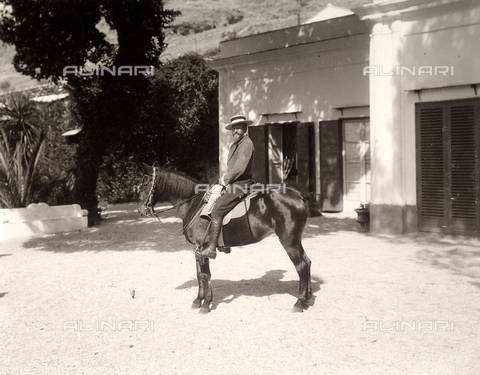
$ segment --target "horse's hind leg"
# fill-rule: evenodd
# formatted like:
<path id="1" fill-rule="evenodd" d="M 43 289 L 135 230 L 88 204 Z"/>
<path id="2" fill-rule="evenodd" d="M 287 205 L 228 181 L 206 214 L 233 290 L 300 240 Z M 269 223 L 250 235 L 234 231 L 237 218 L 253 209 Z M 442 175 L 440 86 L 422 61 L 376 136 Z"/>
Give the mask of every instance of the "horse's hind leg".
<path id="1" fill-rule="evenodd" d="M 192 305 L 192 309 L 196 308 L 200 308 L 200 313 L 208 313 L 210 310 L 210 305 L 213 299 L 213 292 L 211 286 L 211 274 L 209 266 L 209 258 L 203 258 L 196 256 L 197 277 L 199 288 L 197 298 L 193 301 Z"/>
<path id="2" fill-rule="evenodd" d="M 280 241 L 287 252 L 287 253 L 294 265 L 299 276 L 299 294 L 298 299 L 294 306 L 293 311 L 296 312 L 303 312 L 303 310 L 308 308 L 308 302 L 312 296 L 311 279 L 311 261 L 306 254 L 300 241 L 295 244 L 291 244 L 290 241 L 283 240 L 280 237 Z"/>

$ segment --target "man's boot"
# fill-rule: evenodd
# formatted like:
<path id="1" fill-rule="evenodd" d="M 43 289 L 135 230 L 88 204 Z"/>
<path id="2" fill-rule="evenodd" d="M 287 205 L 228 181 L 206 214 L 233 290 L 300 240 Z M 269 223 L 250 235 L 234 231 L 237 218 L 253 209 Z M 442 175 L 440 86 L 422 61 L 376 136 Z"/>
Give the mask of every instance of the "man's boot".
<path id="1" fill-rule="evenodd" d="M 210 226 L 211 226 L 210 231 L 210 240 L 209 244 L 206 249 L 200 250 L 195 250 L 195 254 L 201 257 L 207 257 L 205 258 L 215 259 L 217 254 L 216 251 L 217 243 L 221 228 L 222 220 L 212 219 Z"/>

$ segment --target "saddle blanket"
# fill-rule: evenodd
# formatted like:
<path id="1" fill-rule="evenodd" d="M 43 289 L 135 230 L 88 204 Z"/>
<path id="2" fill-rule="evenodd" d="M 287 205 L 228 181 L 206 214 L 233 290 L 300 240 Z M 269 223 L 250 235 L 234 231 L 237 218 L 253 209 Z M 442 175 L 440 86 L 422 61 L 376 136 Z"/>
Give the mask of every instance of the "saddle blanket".
<path id="1" fill-rule="evenodd" d="M 227 214 L 224 218 L 222 222 L 222 227 L 226 225 L 233 219 L 238 218 L 244 216 L 247 212 L 250 206 L 250 199 L 259 194 L 257 193 L 253 193 L 248 196 L 242 201 L 237 204 L 234 209 Z M 225 246 L 223 238 L 223 227 L 218 240 L 218 246 L 221 247 Z M 207 205 L 205 205 L 202 210 L 201 215 L 207 215 L 208 213 Z"/>
<path id="2" fill-rule="evenodd" d="M 245 198 L 245 199 L 237 204 L 234 209 L 227 214 L 224 218 L 222 222 L 222 226 L 226 225 L 233 219 L 241 217 L 246 214 L 250 206 L 250 199 L 259 194 L 257 193 L 253 193 Z M 200 215 L 208 215 L 207 205 L 205 205 L 202 210 Z"/>

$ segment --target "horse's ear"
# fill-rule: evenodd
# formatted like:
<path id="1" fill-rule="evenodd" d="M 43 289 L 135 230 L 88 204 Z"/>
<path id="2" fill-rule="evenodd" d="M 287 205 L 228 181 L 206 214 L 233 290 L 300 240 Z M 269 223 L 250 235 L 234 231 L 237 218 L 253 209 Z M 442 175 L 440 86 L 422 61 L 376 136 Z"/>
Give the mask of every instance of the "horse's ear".
<path id="1" fill-rule="evenodd" d="M 154 167 L 147 165 L 149 164 L 143 163 L 142 162 L 142 166 L 145 171 L 150 174 L 151 172 L 152 174 L 153 168 Z"/>

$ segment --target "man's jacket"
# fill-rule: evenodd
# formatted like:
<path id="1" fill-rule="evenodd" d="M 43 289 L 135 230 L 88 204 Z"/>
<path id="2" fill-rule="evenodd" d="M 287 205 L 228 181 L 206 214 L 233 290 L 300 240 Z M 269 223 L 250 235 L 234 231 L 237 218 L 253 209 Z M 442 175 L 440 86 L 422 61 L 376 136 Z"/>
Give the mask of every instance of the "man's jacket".
<path id="1" fill-rule="evenodd" d="M 252 178 L 253 168 L 254 146 L 252 141 L 246 133 L 239 142 L 231 145 L 227 161 L 227 173 L 222 178 L 223 182 L 225 186 L 241 180 L 248 180 Z"/>

